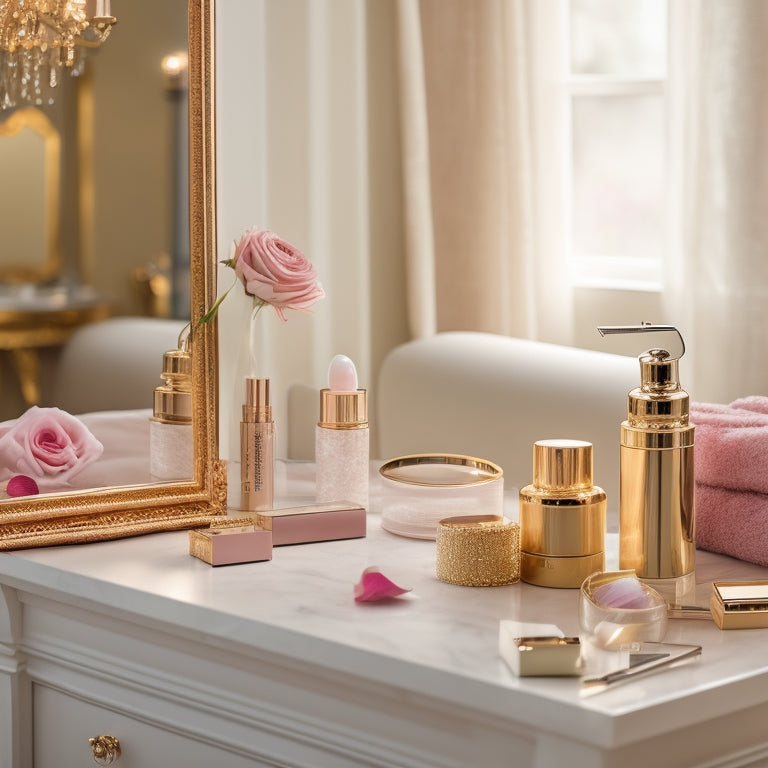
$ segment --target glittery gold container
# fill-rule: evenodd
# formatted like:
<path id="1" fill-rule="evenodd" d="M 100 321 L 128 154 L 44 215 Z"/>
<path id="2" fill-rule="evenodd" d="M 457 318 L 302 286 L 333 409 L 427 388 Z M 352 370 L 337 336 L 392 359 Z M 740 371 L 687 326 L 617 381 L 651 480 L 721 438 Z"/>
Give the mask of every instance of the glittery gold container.
<path id="1" fill-rule="evenodd" d="M 493 515 L 474 515 L 453 517 L 439 521 L 437 532 L 437 577 L 444 582 L 465 586 L 496 586 L 517 583 L 520 578 L 520 529 L 518 524 L 505 518 Z"/>

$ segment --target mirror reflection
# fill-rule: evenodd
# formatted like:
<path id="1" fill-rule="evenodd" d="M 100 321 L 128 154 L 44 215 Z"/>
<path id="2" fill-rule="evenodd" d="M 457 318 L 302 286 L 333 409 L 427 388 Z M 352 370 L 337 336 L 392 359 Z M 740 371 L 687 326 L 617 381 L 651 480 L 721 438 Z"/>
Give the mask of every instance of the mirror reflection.
<path id="1" fill-rule="evenodd" d="M 23 483 L 11 493 L 46 493 L 192 479 L 191 343 L 188 337 L 190 275 L 187 56 L 187 3 L 183 0 L 85 3 L 89 26 L 75 46 L 38 45 L 24 63 L 8 36 L 26 22 L 28 39 L 34 23 L 27 18 L 39 4 L 0 0 L 0 172 L 3 233 L 0 251 L 0 489 L 15 475 L 30 476 L 42 471 L 36 489 Z M 19 446 L 34 438 L 45 444 L 33 455 L 21 455 Z M 151 461 L 147 441 L 164 456 L 180 457 L 173 461 Z M 68 20 L 46 21 L 47 35 Z M 10 22 L 15 5 L 25 9 Z M 59 4 L 63 17 L 73 4 Z"/>

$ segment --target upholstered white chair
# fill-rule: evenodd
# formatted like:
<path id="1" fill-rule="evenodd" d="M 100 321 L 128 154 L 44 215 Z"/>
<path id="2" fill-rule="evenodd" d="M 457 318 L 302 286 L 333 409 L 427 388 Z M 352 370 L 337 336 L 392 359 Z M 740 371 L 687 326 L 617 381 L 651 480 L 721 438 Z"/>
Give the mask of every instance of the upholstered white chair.
<path id="1" fill-rule="evenodd" d="M 627 393 L 639 383 L 639 364 L 635 358 L 482 333 L 450 332 L 407 343 L 392 350 L 383 362 L 374 395 L 378 458 L 386 459 L 405 454 L 428 452 L 446 452 L 466 454 L 494 461 L 504 469 L 505 487 L 523 487 L 532 481 L 532 446 L 536 440 L 558 438 L 587 440 L 594 445 L 594 482 L 605 489 L 608 497 L 608 524 L 610 530 L 618 530 L 619 446 L 620 422 L 626 418 Z"/>
<path id="2" fill-rule="evenodd" d="M 62 350 L 54 384 L 54 401 L 57 406 L 74 414 L 108 410 L 122 410 L 152 408 L 154 388 L 161 384 L 162 359 L 164 352 L 177 348 L 179 335 L 186 324 L 183 320 L 141 317 L 117 317 L 83 326 L 72 335 Z"/>

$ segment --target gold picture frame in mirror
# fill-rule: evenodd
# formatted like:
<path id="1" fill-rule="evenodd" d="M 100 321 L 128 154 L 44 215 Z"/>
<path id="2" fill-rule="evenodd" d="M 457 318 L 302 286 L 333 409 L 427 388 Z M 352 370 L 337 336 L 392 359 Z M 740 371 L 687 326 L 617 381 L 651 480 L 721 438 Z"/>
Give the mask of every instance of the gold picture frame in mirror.
<path id="1" fill-rule="evenodd" d="M 100 488 L 90 490 L 3 499 L 0 503 L 0 550 L 98 541 L 167 530 L 189 528 L 206 524 L 214 516 L 226 513 L 226 464 L 218 458 L 218 361 L 215 320 L 197 327 L 198 322 L 216 298 L 215 130 L 214 89 L 215 82 L 214 45 L 215 0 L 188 0 L 189 87 L 190 235 L 192 354 L 193 477 L 190 481 Z"/>
<path id="2" fill-rule="evenodd" d="M 41 283 L 56 277 L 60 269 L 59 234 L 59 198 L 61 138 L 58 130 L 45 113 L 35 107 L 27 107 L 13 112 L 0 123 L 0 164 L 6 177 L 0 189 L 0 230 L 3 234 L 0 261 L 0 283 Z M 24 184 L 8 184 L 8 179 L 24 179 Z"/>

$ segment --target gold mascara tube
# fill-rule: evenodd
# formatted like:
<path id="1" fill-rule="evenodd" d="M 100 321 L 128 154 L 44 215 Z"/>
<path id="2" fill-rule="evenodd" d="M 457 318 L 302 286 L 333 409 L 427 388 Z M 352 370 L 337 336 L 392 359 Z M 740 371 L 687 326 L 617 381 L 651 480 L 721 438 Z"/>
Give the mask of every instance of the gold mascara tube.
<path id="1" fill-rule="evenodd" d="M 249 511 L 265 511 L 273 509 L 274 491 L 274 424 L 270 400 L 269 379 L 247 377 L 246 382 L 246 401 L 242 409 L 242 419 L 240 427 L 241 457 L 241 509 Z"/>

